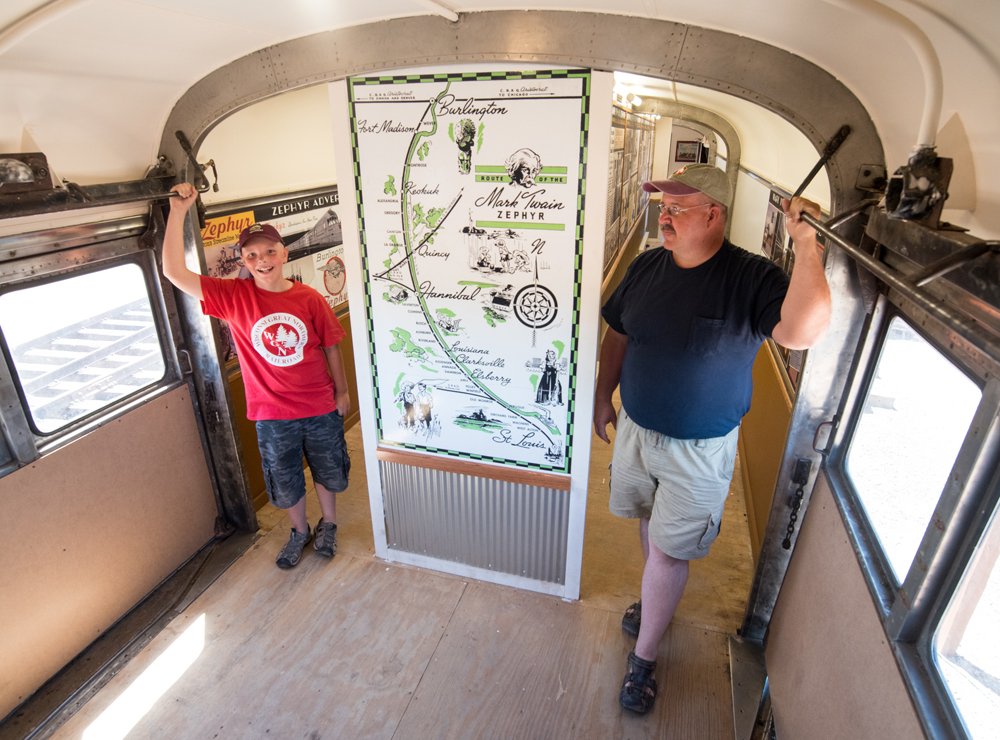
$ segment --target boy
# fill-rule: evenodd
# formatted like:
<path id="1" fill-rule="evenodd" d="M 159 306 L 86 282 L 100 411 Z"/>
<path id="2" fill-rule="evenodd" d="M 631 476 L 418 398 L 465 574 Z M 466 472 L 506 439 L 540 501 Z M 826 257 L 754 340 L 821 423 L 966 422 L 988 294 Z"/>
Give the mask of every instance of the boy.
<path id="1" fill-rule="evenodd" d="M 248 415 L 256 424 L 268 496 L 273 506 L 287 510 L 293 525 L 290 538 L 275 560 L 279 568 L 294 568 L 313 535 L 306 518 L 305 481 L 301 459 L 304 451 L 323 513 L 315 532 L 314 551 L 331 559 L 336 551 L 336 493 L 347 489 L 350 463 L 344 438 L 344 419 L 351 407 L 339 344 L 345 334 L 330 306 L 316 290 L 283 277 L 282 268 L 289 255 L 277 230 L 268 225 L 254 224 L 241 232 L 237 248 L 253 280 L 227 280 L 204 276 L 189 270 L 184 263 L 183 217 L 199 195 L 193 186 L 183 182 L 172 189 L 180 195 L 172 199 L 165 232 L 162 258 L 164 275 L 180 290 L 201 301 L 203 313 L 228 321 L 237 347 L 246 390 Z"/>

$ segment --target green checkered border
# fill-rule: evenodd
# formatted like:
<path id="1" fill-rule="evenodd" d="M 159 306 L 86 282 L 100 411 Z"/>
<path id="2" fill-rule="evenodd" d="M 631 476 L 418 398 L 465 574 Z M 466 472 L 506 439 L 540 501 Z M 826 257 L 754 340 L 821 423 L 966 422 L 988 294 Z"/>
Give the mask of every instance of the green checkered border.
<path id="1" fill-rule="evenodd" d="M 358 214 L 359 235 L 362 257 L 365 317 L 369 359 L 372 372 L 373 390 L 378 388 L 378 370 L 375 360 L 374 327 L 372 307 L 371 273 L 364 218 L 364 208 L 362 192 L 357 123 L 353 85 L 348 84 L 351 125 L 351 138 L 355 195 Z M 379 437 L 382 437 L 382 413 L 379 394 L 375 391 L 374 396 L 376 422 L 378 426 Z"/>
<path id="2" fill-rule="evenodd" d="M 519 468 L 550 472 L 569 473 L 572 457 L 575 426 L 577 375 L 579 360 L 579 327 L 582 281 L 584 215 L 589 128 L 589 108 L 591 89 L 591 71 L 584 69 L 506 72 L 462 72 L 354 78 L 348 80 L 352 151 L 364 281 L 364 303 L 370 365 L 372 369 L 372 379 L 379 441 L 399 448 L 437 454 L 471 461 L 496 463 Z M 570 389 L 564 466 L 558 467 L 408 443 L 399 443 L 385 440 L 380 398 L 378 392 L 378 371 L 376 361 L 369 258 L 366 238 L 354 89 L 359 86 L 429 82 L 552 79 L 566 79 L 580 78 L 582 83 L 580 149 L 575 238 L 572 320 L 573 330 L 571 343 L 569 369 Z"/>
<path id="3" fill-rule="evenodd" d="M 557 70 L 495 71 L 438 73 L 356 78 L 350 78 L 348 82 L 352 90 L 351 97 L 353 105 L 353 87 L 360 86 L 431 82 L 516 80 L 585 78 L 585 96 L 589 99 L 590 89 L 590 69 L 564 69 Z"/>

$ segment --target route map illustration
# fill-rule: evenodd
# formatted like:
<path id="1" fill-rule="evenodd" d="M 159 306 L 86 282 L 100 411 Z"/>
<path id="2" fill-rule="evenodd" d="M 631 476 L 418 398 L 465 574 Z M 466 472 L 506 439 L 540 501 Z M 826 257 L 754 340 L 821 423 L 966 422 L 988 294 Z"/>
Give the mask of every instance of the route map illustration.
<path id="1" fill-rule="evenodd" d="M 369 346 L 379 445 L 536 470 L 569 473 L 572 458 L 581 283 L 590 70 L 535 70 L 515 72 L 436 72 L 393 77 L 365 77 L 349 79 L 354 166 L 360 227 Z M 582 438 L 589 442 L 589 419 Z"/>

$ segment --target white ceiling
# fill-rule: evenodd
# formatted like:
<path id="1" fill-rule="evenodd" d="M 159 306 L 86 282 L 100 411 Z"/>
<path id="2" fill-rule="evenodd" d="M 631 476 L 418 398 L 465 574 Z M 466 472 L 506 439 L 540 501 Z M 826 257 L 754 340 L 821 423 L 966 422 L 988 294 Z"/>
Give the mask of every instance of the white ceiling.
<path id="1" fill-rule="evenodd" d="M 746 100 L 714 90 L 680 83 L 676 84 L 648 77 L 617 72 L 614 78 L 643 99 L 662 98 L 713 111 L 728 121 L 739 135 L 742 150 L 740 165 L 764 177 L 793 193 L 819 157 L 807 138 L 793 125 L 769 110 Z M 829 182 L 825 172 L 820 172 L 803 194 L 828 209 L 830 205 Z"/>
<path id="2" fill-rule="evenodd" d="M 0 50 L 4 46 L 3 29 L 31 10 L 48 6 L 56 15 L 0 52 L 0 151 L 44 150 L 57 174 L 84 184 L 138 178 L 155 159 L 161 132 L 171 107 L 191 85 L 217 68 L 252 51 L 296 37 L 345 26 L 431 12 L 422 0 L 104 0 L 5 0 L 0 6 Z M 793 52 L 825 68 L 850 87 L 870 111 L 882 138 L 891 168 L 903 162 L 916 138 L 923 102 L 923 78 L 913 53 L 893 27 L 821 0 L 575 0 L 535 0 L 530 8 L 596 11 L 677 21 L 741 34 Z M 933 0 L 884 0 L 917 23 L 932 40 L 941 58 L 945 81 L 943 122 L 956 110 L 961 115 L 976 162 L 980 194 L 1000 215 L 1000 189 L 986 173 L 1000 168 L 1000 3 L 995 0 L 950 0 L 946 11 L 929 10 Z M 524 5 L 483 0 L 444 0 L 444 4 L 459 12 L 518 8 Z M 999 214 L 992 225 L 1000 232 Z"/>

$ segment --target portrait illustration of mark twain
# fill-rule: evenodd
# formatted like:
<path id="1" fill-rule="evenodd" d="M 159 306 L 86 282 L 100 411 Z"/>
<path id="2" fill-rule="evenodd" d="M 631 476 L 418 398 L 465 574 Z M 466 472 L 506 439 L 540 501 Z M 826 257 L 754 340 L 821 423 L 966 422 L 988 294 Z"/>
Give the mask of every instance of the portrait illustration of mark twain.
<path id="1" fill-rule="evenodd" d="M 533 187 L 542 165 L 539 155 L 529 148 L 522 148 L 510 155 L 505 163 L 506 170 L 512 182 L 525 188 Z"/>

